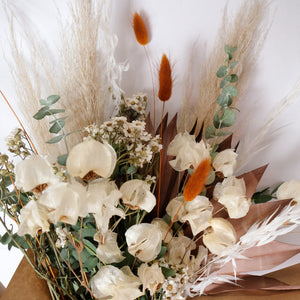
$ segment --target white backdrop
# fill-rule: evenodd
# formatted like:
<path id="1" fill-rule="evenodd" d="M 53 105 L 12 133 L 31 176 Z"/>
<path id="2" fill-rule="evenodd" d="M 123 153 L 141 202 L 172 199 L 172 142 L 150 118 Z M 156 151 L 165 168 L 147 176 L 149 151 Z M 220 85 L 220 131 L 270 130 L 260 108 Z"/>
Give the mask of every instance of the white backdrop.
<path id="1" fill-rule="evenodd" d="M 211 46 L 215 37 L 217 29 L 222 17 L 222 11 L 226 4 L 226 0 L 152 0 L 134 1 L 126 0 L 118 1 L 113 1 L 112 20 L 113 31 L 119 36 L 119 42 L 116 54 L 118 62 L 127 60 L 130 66 L 130 70 L 124 74 L 122 87 L 128 95 L 140 91 L 151 91 L 151 82 L 143 50 L 136 42 L 131 27 L 131 17 L 135 11 L 143 11 L 148 16 L 151 26 L 152 40 L 149 46 L 152 61 L 157 64 L 163 52 L 169 54 L 174 65 L 175 79 L 175 94 L 171 105 L 167 104 L 167 109 L 174 111 L 179 107 L 187 57 L 192 45 Z M 247 93 L 244 100 L 256 106 L 257 110 L 252 118 L 254 127 L 263 120 L 271 108 L 289 92 L 300 77 L 300 0 L 278 0 L 272 1 L 270 5 L 274 18 L 268 37 L 265 43 Z M 287 125 L 276 138 L 271 141 L 272 146 L 264 151 L 253 163 L 253 168 L 269 162 L 270 164 L 260 186 L 277 183 L 286 180 L 300 178 L 300 157 L 299 153 L 300 145 L 299 131 L 300 127 L 300 94 L 293 104 L 278 119 L 276 126 Z M 56 20 L 57 11 L 51 0 L 9 0 L 16 7 L 18 16 L 28 19 L 46 42 L 56 44 L 59 39 Z M 2 52 L 0 63 L 0 88 L 18 111 L 12 78 L 4 56 L 9 56 L 9 48 L 6 41 L 7 27 L 7 22 L 1 7 L 0 16 L 0 37 Z M 3 284 L 7 285 L 21 257 L 17 251 L 8 252 L 5 246 L 0 245 L 0 280 Z M 0 105 L 0 151 L 5 152 L 4 137 L 18 124 L 1 98 Z M 230 11 L 234 14 L 242 1 L 236 0 L 229 0 Z M 64 15 L 66 1 L 57 1 L 57 5 Z M 290 240 L 294 242 L 299 242 L 299 236 L 291 233 Z M 4 233 L 0 225 L 0 234 Z"/>

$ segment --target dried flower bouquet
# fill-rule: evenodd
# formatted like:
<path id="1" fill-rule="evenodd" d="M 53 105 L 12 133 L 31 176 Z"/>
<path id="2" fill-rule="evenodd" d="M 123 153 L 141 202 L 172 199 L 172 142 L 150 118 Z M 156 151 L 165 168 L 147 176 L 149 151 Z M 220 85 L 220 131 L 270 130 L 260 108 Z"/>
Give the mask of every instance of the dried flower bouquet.
<path id="1" fill-rule="evenodd" d="M 238 285 L 241 279 L 247 287 L 248 272 L 270 269 L 298 253 L 300 247 L 274 241 L 279 236 L 288 233 L 300 224 L 300 180 L 286 182 L 272 190 L 255 191 L 267 165 L 237 176 L 236 167 L 240 145 L 232 145 L 232 130 L 238 111 L 235 105 L 241 76 L 238 72 L 239 45 L 224 45 L 225 61 L 213 72 L 218 84 L 217 94 L 203 119 L 199 115 L 188 130 L 188 123 L 183 130 L 177 130 L 177 114 L 168 123 L 168 116 L 165 112 L 165 102 L 172 101 L 173 71 L 168 56 L 163 53 L 157 76 L 149 64 L 152 78 L 158 78 L 158 89 L 153 85 L 153 112 L 147 113 L 147 95 L 141 94 L 125 97 L 118 86 L 118 76 L 124 68 L 116 63 L 113 57 L 114 37 L 106 28 L 107 2 L 100 5 L 91 1 L 78 0 L 74 6 L 73 44 L 67 45 L 72 57 L 78 57 L 81 65 L 90 64 L 79 76 L 87 85 L 75 86 L 76 78 L 66 77 L 66 87 L 60 96 L 54 95 L 39 100 L 40 107 L 32 117 L 40 122 L 47 121 L 51 139 L 32 139 L 23 126 L 12 133 L 7 142 L 9 152 L 20 158 L 16 165 L 8 155 L 1 155 L 1 208 L 4 214 L 0 221 L 7 231 L 1 238 L 1 243 L 19 248 L 29 260 L 36 273 L 47 282 L 52 299 L 178 299 L 216 293 L 229 284 Z M 79 52 L 76 43 L 85 39 L 82 25 L 88 26 L 90 34 L 102 30 L 101 40 L 106 46 L 103 58 L 109 71 L 103 76 L 97 70 L 97 41 L 87 43 L 87 54 Z M 133 29 L 137 42 L 144 47 L 149 61 L 147 46 L 150 41 L 148 29 L 141 14 L 135 13 L 133 17 Z M 76 118 L 72 107 L 68 107 L 67 96 L 77 100 L 89 112 Z M 56 146 L 58 156 L 54 163 L 39 149 L 45 149 L 43 142 Z M 296 289 L 274 280 L 263 279 L 268 288 Z M 163 102 L 159 125 L 156 129 L 155 104 L 158 100 Z M 249 18 L 264 9 L 262 2 L 257 1 L 250 11 Z M 14 232 L 6 225 L 6 215 L 18 224 L 18 231 Z M 264 288 L 259 278 L 255 278 L 257 289 Z M 33 251 L 34 262 L 29 259 L 26 249 Z M 182 124 L 187 104 L 186 102 L 179 123 Z M 96 81 L 103 83 L 103 87 L 92 84 Z M 68 59 L 65 63 L 65 71 L 70 67 Z M 92 91 L 87 89 L 88 84 L 93 85 Z M 118 108 L 111 114 L 113 104 Z"/>

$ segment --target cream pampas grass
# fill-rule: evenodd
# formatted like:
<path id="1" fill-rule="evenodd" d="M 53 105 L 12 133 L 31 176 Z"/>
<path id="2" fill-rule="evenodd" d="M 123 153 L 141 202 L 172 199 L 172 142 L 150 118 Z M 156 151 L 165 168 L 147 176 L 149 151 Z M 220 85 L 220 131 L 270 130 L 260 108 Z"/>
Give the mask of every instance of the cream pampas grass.
<path id="1" fill-rule="evenodd" d="M 13 62 L 11 65 L 12 73 L 16 83 L 16 89 L 24 117 L 29 130 L 40 151 L 46 154 L 51 152 L 51 148 L 44 142 L 50 139 L 48 132 L 49 127 L 48 120 L 36 121 L 31 117 L 40 109 L 39 99 L 44 98 L 52 94 L 57 94 L 62 97 L 56 106 L 67 108 L 67 115 L 66 132 L 79 130 L 93 123 L 99 125 L 110 117 L 120 98 L 120 92 L 119 83 L 124 66 L 117 64 L 114 58 L 114 51 L 117 43 L 117 39 L 110 30 L 110 6 L 108 1 L 82 0 L 69 2 L 71 14 L 70 24 L 64 25 L 63 20 L 59 20 L 61 27 L 61 49 L 57 49 L 59 56 L 58 61 L 51 61 L 52 54 L 48 48 L 43 46 L 43 41 L 26 32 L 26 27 L 30 24 L 25 24 L 14 15 L 14 10 L 11 5 L 6 4 L 7 15 L 10 23 L 10 42 Z M 29 59 L 25 58 L 21 49 L 21 45 L 16 42 L 16 32 L 15 23 L 20 23 L 22 29 L 17 28 L 26 39 L 21 42 L 27 44 L 29 51 Z M 68 143 L 71 147 L 83 138 L 79 133 L 68 136 Z M 53 65 L 59 66 L 55 71 Z M 65 148 L 60 150 L 65 153 Z"/>
<path id="2" fill-rule="evenodd" d="M 260 0 L 244 1 L 234 19 L 229 16 L 227 10 L 224 11 L 223 20 L 216 38 L 212 51 L 203 58 L 202 68 L 199 75 L 198 94 L 196 99 L 184 98 L 181 115 L 178 126 L 180 131 L 189 130 L 198 119 L 196 134 L 200 131 L 203 121 L 206 128 L 211 122 L 212 118 L 216 111 L 217 107 L 216 101 L 220 93 L 220 79 L 215 75 L 220 66 L 224 64 L 225 60 L 224 45 L 236 46 L 237 50 L 234 54 L 234 61 L 238 61 L 238 65 L 233 69 L 240 78 L 236 86 L 239 92 L 239 95 L 236 101 L 240 99 L 247 86 L 253 68 L 255 64 L 267 34 L 269 26 L 268 15 L 268 1 Z M 190 107 L 194 107 L 192 116 Z"/>

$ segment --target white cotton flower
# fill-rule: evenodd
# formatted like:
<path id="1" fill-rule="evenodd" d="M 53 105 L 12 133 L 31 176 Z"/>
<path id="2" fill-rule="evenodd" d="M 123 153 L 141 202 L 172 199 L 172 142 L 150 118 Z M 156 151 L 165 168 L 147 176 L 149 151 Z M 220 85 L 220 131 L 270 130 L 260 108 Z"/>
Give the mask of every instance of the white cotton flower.
<path id="1" fill-rule="evenodd" d="M 184 202 L 184 203 L 177 216 L 175 221 L 186 222 L 188 221 L 191 227 L 192 232 L 194 236 L 205 229 L 209 226 L 209 222 L 212 216 L 213 207 L 208 198 L 201 196 L 197 196 L 193 200 L 188 202 Z M 166 209 L 166 211 L 171 217 L 173 219 L 183 201 L 185 197 L 181 196 L 175 198 L 170 201 Z"/>
<path id="2" fill-rule="evenodd" d="M 18 235 L 22 236 L 26 234 L 30 234 L 33 238 L 38 232 L 45 232 L 49 231 L 48 213 L 47 209 L 40 205 L 37 201 L 33 200 L 31 200 L 21 209 L 20 214 L 20 222 L 18 230 Z"/>
<path id="3" fill-rule="evenodd" d="M 196 196 L 192 201 L 186 202 L 184 204 L 184 208 L 181 217 L 181 221 L 186 222 L 184 221 L 188 221 L 191 227 L 192 232 L 194 236 L 205 229 L 209 226 L 209 221 L 211 220 L 212 216 L 213 207 L 211 203 L 207 197 L 203 196 Z"/>
<path id="4" fill-rule="evenodd" d="M 151 224 L 153 224 L 158 227 L 158 228 L 161 232 L 165 243 L 169 243 L 173 236 L 173 232 L 171 228 L 171 230 L 169 230 L 169 224 L 166 223 L 163 219 L 159 218 L 154 218 L 151 222 Z M 166 233 L 168 232 L 168 234 Z M 165 235 L 167 234 L 167 236 Z M 166 239 L 165 237 L 166 236 Z"/>
<path id="5" fill-rule="evenodd" d="M 98 233 L 94 236 L 94 240 L 99 242 L 98 247 L 96 251 L 99 260 L 105 264 L 118 263 L 124 260 L 125 257 L 123 256 L 121 251 L 118 246 L 117 241 L 117 233 L 115 233 L 109 230 L 103 235 Z"/>
<path id="6" fill-rule="evenodd" d="M 127 181 L 121 186 L 120 191 L 122 194 L 122 199 L 124 204 L 132 209 L 136 210 L 137 209 L 142 209 L 148 212 L 149 212 L 153 209 L 156 204 L 156 199 L 154 195 L 150 192 L 150 185 L 148 184 L 144 181 L 136 179 L 131 180 Z"/>
<path id="7" fill-rule="evenodd" d="M 237 153 L 235 153 L 233 149 L 227 149 L 223 151 L 222 151 L 216 155 L 216 157 L 214 159 L 212 164 L 216 171 L 218 171 L 222 172 L 225 177 L 227 177 L 232 176 L 237 163 L 236 161 Z"/>
<path id="8" fill-rule="evenodd" d="M 74 183 L 60 183 L 54 186 L 50 186 L 42 195 L 39 199 L 38 202 L 48 208 L 49 212 L 48 216 L 50 221 L 54 223 L 62 222 L 74 225 L 77 223 L 78 217 L 86 217 L 86 210 L 85 206 L 86 200 L 86 191 L 85 187 L 75 181 Z"/>
<path id="9" fill-rule="evenodd" d="M 222 218 L 213 218 L 210 222 L 210 227 L 204 231 L 203 240 L 204 245 L 210 250 L 210 252 L 216 255 L 222 256 L 223 252 L 234 245 L 236 243 L 237 239 L 236 233 L 234 228 L 230 222 Z"/>
<path id="10" fill-rule="evenodd" d="M 91 138 L 87 138 L 87 139 L 73 147 L 70 152 L 67 159 L 66 166 L 69 174 L 75 177 L 79 177 L 83 178 L 87 175 L 92 172 L 96 174 L 101 177 L 106 178 L 110 177 L 114 170 L 117 160 L 117 156 L 115 150 L 107 142 L 101 143 Z"/>
<path id="11" fill-rule="evenodd" d="M 123 299 L 129 300 L 133 300 L 143 295 L 143 293 L 138 289 L 141 284 L 140 279 L 133 274 L 128 266 L 124 267 L 120 269 L 111 265 L 107 265 L 102 267 L 101 267 L 99 271 L 92 277 L 91 282 L 91 289 L 95 297 L 99 300 L 108 300 L 106 299 L 115 300 L 119 300 Z"/>
<path id="12" fill-rule="evenodd" d="M 142 282 L 143 286 L 143 292 L 145 293 L 146 289 L 150 291 L 150 295 L 153 296 L 154 294 L 165 280 L 165 278 L 160 267 L 159 267 L 158 263 L 155 263 L 150 266 L 149 266 L 145 263 L 143 263 L 138 269 L 138 275 Z"/>
<path id="13" fill-rule="evenodd" d="M 138 224 L 129 227 L 125 234 L 126 240 L 128 247 L 128 251 L 131 255 L 135 256 L 139 259 L 144 262 L 148 262 L 154 260 L 158 255 L 161 249 L 161 245 L 163 238 L 162 234 L 159 228 L 155 225 L 146 223 Z"/>
<path id="14" fill-rule="evenodd" d="M 175 237 L 171 240 L 167 246 L 167 250 L 168 250 L 166 258 L 168 264 L 177 266 L 184 265 L 186 266 L 189 263 L 190 259 L 190 255 L 191 251 L 195 249 L 196 245 L 194 241 L 189 238 L 185 236 L 178 236 L 180 237 Z"/>
<path id="15" fill-rule="evenodd" d="M 297 202 L 300 203 L 300 180 L 290 180 L 292 181 L 285 182 L 282 184 L 280 186 L 277 191 L 276 195 L 278 200 L 291 199 L 292 199 Z"/>
<path id="16" fill-rule="evenodd" d="M 184 201 L 184 197 L 183 196 L 179 196 L 172 199 L 168 204 L 166 208 L 167 215 L 168 214 L 171 218 L 172 220 L 176 222 L 177 221 L 181 220 L 181 219 L 183 212 L 183 208 L 182 206 L 178 213 L 178 210 L 180 206 L 181 206 L 183 201 Z M 177 215 L 175 219 L 174 218 L 177 213 Z"/>
<path id="17" fill-rule="evenodd" d="M 172 156 L 177 156 L 174 160 L 169 161 L 170 165 L 177 171 L 180 172 L 185 170 L 192 166 L 196 169 L 200 162 L 205 159 L 210 157 L 209 148 L 205 144 L 202 139 L 198 144 L 195 140 L 195 137 L 191 135 L 186 132 L 182 133 L 178 133 L 168 146 L 167 155 Z"/>
<path id="18" fill-rule="evenodd" d="M 125 218 L 125 214 L 123 210 L 117 207 L 120 198 L 122 194 L 121 193 L 114 182 L 106 180 L 104 180 L 97 182 L 93 183 L 88 186 L 86 206 L 87 213 L 93 213 L 94 215 L 97 227 L 101 234 L 105 234 L 108 229 L 110 218 L 115 215 Z"/>
<path id="19" fill-rule="evenodd" d="M 38 155 L 34 154 L 24 160 L 19 162 L 16 166 L 15 169 L 16 180 L 15 183 L 18 188 L 23 188 L 24 192 L 28 192 L 36 189 L 39 190 L 43 186 L 47 186 L 52 184 L 56 184 L 59 180 L 54 174 L 50 164 L 46 159 Z"/>
<path id="20" fill-rule="evenodd" d="M 224 179 L 222 183 L 218 183 L 215 187 L 213 194 L 213 197 L 219 202 L 225 206 L 229 214 L 230 218 L 239 218 L 243 217 L 248 213 L 251 203 L 251 199 L 248 199 L 246 195 L 246 188 L 245 183 L 243 178 L 239 179 L 232 176 Z"/>

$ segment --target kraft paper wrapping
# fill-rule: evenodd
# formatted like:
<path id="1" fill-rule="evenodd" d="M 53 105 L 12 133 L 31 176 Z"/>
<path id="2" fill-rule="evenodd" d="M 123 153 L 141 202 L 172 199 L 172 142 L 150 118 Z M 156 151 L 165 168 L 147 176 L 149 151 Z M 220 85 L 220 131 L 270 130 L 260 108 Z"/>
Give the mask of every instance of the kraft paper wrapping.
<path id="1" fill-rule="evenodd" d="M 23 258 L 14 275 L 7 288 L 1 298 L 1 300 L 51 300 L 51 299 L 46 282 L 38 277 L 25 258 Z M 208 299 L 217 300 L 244 300 L 257 299 L 261 300 L 266 299 L 277 300 L 291 300 L 300 299 L 300 290 L 288 291 L 261 291 L 253 289 L 253 290 L 231 292 L 209 296 L 194 297 L 193 300 L 203 300 Z M 266 276 L 276 279 L 294 286 L 300 285 L 300 264 L 294 266 L 269 274 Z"/>

